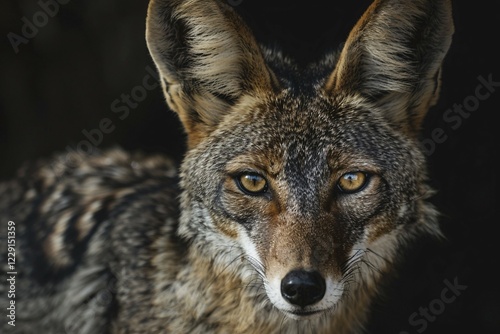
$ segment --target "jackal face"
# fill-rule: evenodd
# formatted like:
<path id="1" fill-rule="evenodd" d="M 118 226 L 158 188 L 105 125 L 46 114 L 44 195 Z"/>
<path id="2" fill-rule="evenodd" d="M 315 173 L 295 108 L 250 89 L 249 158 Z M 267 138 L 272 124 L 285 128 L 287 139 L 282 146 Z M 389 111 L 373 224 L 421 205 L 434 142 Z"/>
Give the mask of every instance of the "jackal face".
<path id="1" fill-rule="evenodd" d="M 357 289 L 374 290 L 381 273 L 390 267 L 401 245 L 421 232 L 439 233 L 433 208 L 424 201 L 427 196 L 425 162 L 418 143 L 418 131 L 427 110 L 436 100 L 439 92 L 441 64 L 449 46 L 453 30 L 449 1 L 415 0 L 401 1 L 397 0 L 375 1 L 353 29 L 341 51 L 310 67 L 301 69 L 277 53 L 260 48 L 247 27 L 230 7 L 218 1 L 151 1 L 148 14 L 147 37 L 149 49 L 161 75 L 168 105 L 179 115 L 188 136 L 189 149 L 182 164 L 183 214 L 179 232 L 209 257 L 220 256 L 231 260 L 241 254 L 261 277 L 268 297 L 274 306 L 293 318 L 303 318 L 332 309 L 346 298 L 347 292 Z M 277 74 L 292 73 L 284 78 Z"/>

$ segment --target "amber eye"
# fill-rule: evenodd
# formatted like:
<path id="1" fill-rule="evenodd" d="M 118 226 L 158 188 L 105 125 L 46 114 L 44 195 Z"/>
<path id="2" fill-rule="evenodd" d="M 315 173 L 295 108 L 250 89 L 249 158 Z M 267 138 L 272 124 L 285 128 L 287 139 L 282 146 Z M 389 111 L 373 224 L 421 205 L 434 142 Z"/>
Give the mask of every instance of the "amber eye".
<path id="1" fill-rule="evenodd" d="M 359 172 L 352 172 L 346 173 L 339 178 L 337 185 L 340 190 L 345 193 L 353 193 L 362 190 L 368 181 L 368 177 L 366 173 L 357 171 Z"/>
<path id="2" fill-rule="evenodd" d="M 258 174 L 254 173 L 243 173 L 236 177 L 235 179 L 238 186 L 242 191 L 248 194 L 253 195 L 263 194 L 267 191 L 268 185 L 266 179 L 262 176 Z"/>

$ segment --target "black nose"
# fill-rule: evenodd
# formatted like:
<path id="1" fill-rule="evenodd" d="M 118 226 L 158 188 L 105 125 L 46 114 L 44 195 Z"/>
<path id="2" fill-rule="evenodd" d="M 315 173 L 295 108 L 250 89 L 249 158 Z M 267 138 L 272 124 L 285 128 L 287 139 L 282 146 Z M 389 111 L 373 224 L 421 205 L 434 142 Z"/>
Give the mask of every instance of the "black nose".
<path id="1" fill-rule="evenodd" d="M 284 299 L 285 299 L 292 304 L 303 307 L 314 304 L 322 299 L 326 290 L 326 284 L 324 278 L 316 271 L 295 270 L 290 272 L 282 279 L 281 286 L 281 293 Z"/>

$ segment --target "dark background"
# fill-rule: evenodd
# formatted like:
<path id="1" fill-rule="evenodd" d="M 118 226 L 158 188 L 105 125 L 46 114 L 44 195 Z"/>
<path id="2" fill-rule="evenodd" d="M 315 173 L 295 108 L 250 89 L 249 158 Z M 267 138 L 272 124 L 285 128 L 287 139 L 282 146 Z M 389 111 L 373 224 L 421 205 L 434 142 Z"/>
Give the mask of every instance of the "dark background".
<path id="1" fill-rule="evenodd" d="M 500 83 L 499 54 L 497 50 L 500 16 L 492 1 L 479 5 L 474 1 L 454 1 L 456 31 L 454 41 L 443 68 L 443 87 L 440 101 L 431 111 L 425 121 L 422 139 L 428 138 L 439 128 L 446 138 L 432 149 L 428 157 L 432 185 L 438 190 L 433 200 L 443 215 L 441 221 L 448 240 L 440 244 L 431 240 L 419 242 L 403 264 L 401 275 L 394 280 L 385 298 L 376 304 L 369 333 L 500 333 L 500 292 L 497 268 L 500 264 L 497 233 L 499 222 L 497 206 L 498 167 L 495 162 L 499 155 L 497 114 L 500 106 L 500 86 L 458 125 L 445 121 L 442 116 L 446 110 L 475 96 L 480 76 Z M 49 156 L 54 152 L 77 148 L 86 138 L 83 132 L 97 129 L 104 118 L 110 119 L 114 127 L 94 148 L 100 150 L 116 144 L 128 149 L 165 152 L 179 161 L 184 151 L 184 135 L 176 115 L 168 110 L 159 88 L 149 91 L 124 120 L 112 111 L 111 103 L 140 86 L 148 72 L 147 67 L 155 68 L 146 48 L 144 36 L 147 1 L 92 0 L 74 1 L 61 5 L 57 12 L 15 51 L 8 38 L 12 33 L 22 36 L 23 18 L 31 22 L 42 9 L 36 1 L 2 1 L 0 5 L 0 25 L 2 33 L 0 56 L 0 179 L 14 177 L 16 168 L 26 161 Z M 281 45 L 284 51 L 302 62 L 314 60 L 324 51 L 343 41 L 349 30 L 370 1 L 280 1 L 230 0 L 231 4 L 246 18 L 260 41 Z M 452 303 L 439 302 L 447 281 L 463 287 Z M 436 315 L 428 318 L 425 328 L 420 314 L 409 322 L 410 315 L 430 306 Z"/>

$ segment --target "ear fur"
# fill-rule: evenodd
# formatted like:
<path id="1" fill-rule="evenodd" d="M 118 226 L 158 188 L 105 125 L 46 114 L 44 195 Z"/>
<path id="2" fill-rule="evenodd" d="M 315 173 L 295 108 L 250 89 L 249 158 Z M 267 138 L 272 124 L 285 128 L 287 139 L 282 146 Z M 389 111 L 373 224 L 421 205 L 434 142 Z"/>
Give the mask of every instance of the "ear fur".
<path id="1" fill-rule="evenodd" d="M 170 108 L 178 113 L 188 135 L 188 146 L 193 147 L 216 126 L 233 105 L 244 95 L 256 96 L 270 91 L 276 88 L 277 80 L 265 64 L 262 52 L 249 29 L 231 7 L 220 1 L 214 0 L 152 0 L 149 5 L 147 18 L 146 39 L 148 47 L 162 79 L 162 83 L 167 102 Z"/>
<path id="2" fill-rule="evenodd" d="M 375 103 L 375 106 L 383 110 L 385 117 L 392 123 L 412 134 L 417 132 L 428 109 L 435 104 L 439 95 L 441 67 L 444 57 L 449 49 L 454 31 L 450 0 L 375 0 L 352 30 L 340 54 L 336 67 L 326 83 L 325 88 L 326 94 L 336 94 L 340 92 L 351 94 L 359 94 Z"/>

